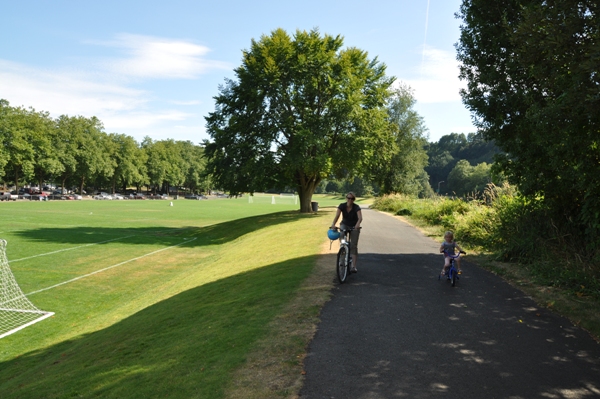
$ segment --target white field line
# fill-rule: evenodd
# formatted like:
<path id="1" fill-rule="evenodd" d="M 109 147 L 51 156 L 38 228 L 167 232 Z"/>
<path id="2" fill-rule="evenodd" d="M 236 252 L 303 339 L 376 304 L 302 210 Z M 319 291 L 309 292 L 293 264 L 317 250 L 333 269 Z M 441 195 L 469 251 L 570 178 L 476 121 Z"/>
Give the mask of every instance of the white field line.
<path id="1" fill-rule="evenodd" d="M 41 254 L 31 256 L 10 261 L 8 262 L 11 263 L 34 258 L 48 255 L 66 251 L 72 250 L 89 246 L 96 245 L 109 242 L 120 240 L 132 237 L 135 235 L 129 235 L 131 236 L 127 236 L 109 240 L 104 241 L 95 243 L 92 243 L 75 247 L 68 248 Z"/>
<path id="2" fill-rule="evenodd" d="M 145 257 L 150 256 L 163 251 L 186 244 L 193 241 L 197 239 L 196 237 L 178 244 L 154 251 L 144 255 L 124 261 L 120 263 L 86 274 L 61 283 L 56 284 L 52 286 L 35 291 L 29 293 L 24 296 L 28 296 L 54 288 L 63 285 L 79 280 L 110 269 L 117 267 L 130 262 L 141 259 Z"/>
<path id="3" fill-rule="evenodd" d="M 54 315 L 54 313 L 52 312 L 45 312 L 45 314 L 38 318 L 25 324 L 20 326 L 1 335 L 0 334 L 0 339 L 23 329 L 29 326 L 45 319 Z"/>
<path id="4" fill-rule="evenodd" d="M 27 313 L 40 314 L 44 314 L 49 313 L 44 311 L 38 310 L 25 310 L 21 309 L 5 308 L 0 308 L 0 311 L 14 312 L 19 313 Z"/>

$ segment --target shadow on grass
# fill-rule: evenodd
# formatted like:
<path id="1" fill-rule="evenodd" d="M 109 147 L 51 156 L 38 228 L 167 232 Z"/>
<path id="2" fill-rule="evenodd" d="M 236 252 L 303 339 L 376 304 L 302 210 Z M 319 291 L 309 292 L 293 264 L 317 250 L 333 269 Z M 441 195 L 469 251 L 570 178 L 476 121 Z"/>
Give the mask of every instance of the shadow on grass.
<path id="1" fill-rule="evenodd" d="M 188 398 L 220 398 L 229 381 L 231 371 L 244 362 L 246 355 L 254 342 L 263 335 L 269 322 L 294 295 L 296 290 L 315 265 L 316 256 L 309 256 L 276 264 L 191 289 L 147 308 L 105 329 L 0 363 L 1 398 L 55 398 L 78 397 L 129 398 L 161 398 L 165 397 Z M 47 322 L 61 323 L 60 314 Z"/>
<path id="2" fill-rule="evenodd" d="M 202 227 L 193 226 L 177 228 L 159 226 L 151 228 L 145 227 L 136 228 L 106 227 L 89 227 L 85 226 L 61 228 L 39 228 L 16 232 L 15 235 L 34 242 L 52 242 L 66 244 L 111 244 L 115 242 L 126 244 L 157 244 L 170 245 L 181 243 L 182 239 L 195 237 L 195 240 L 185 245 L 192 247 L 223 244 L 234 240 L 246 234 L 254 232 L 263 228 L 295 221 L 304 218 L 317 217 L 312 214 L 302 214 L 296 211 L 282 212 L 248 217 Z"/>

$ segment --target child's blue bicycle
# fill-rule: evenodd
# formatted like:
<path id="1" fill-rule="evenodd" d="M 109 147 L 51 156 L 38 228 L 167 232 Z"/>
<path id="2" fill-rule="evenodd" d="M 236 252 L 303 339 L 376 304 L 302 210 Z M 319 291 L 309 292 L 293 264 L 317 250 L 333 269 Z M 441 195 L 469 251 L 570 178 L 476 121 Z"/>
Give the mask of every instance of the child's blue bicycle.
<path id="1" fill-rule="evenodd" d="M 444 254 L 448 256 L 450 259 L 450 265 L 447 272 L 446 271 L 447 280 L 451 281 L 451 286 L 454 287 L 459 277 L 458 269 L 456 269 L 455 264 L 455 259 L 459 258 L 461 254 L 466 254 L 466 252 L 462 251 L 455 255 L 444 251 Z M 439 275 L 438 276 L 438 280 L 441 280 L 442 274 L 441 274 Z"/>

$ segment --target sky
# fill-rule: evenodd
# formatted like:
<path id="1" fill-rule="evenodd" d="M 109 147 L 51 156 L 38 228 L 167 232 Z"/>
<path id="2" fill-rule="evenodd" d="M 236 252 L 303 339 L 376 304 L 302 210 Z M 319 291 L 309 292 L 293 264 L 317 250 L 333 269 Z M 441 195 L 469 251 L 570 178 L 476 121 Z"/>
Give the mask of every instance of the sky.
<path id="1" fill-rule="evenodd" d="M 0 19 L 0 96 L 14 106 L 32 107 L 56 117 L 61 115 L 97 117 L 103 122 L 106 133 L 124 133 L 141 142 L 146 135 L 156 141 L 170 138 L 198 143 L 211 137 L 206 133 L 204 117 L 214 110 L 214 99 L 225 79 L 235 79 L 233 69 L 241 64 L 242 51 L 250 47 L 251 42 L 281 27 L 291 34 L 298 30 L 318 29 L 321 33 L 342 36 L 346 47 L 357 47 L 387 65 L 387 74 L 412 87 L 416 101 L 415 109 L 424 120 L 430 142 L 446 134 L 475 132 L 470 114 L 461 102 L 459 90 L 465 84 L 458 79 L 458 66 L 454 45 L 458 41 L 460 21 L 454 16 L 460 6 L 461 0 L 306 0 L 302 1 L 270 0 L 231 0 L 209 1 L 195 0 L 93 1 L 33 0 L 4 2 Z"/>

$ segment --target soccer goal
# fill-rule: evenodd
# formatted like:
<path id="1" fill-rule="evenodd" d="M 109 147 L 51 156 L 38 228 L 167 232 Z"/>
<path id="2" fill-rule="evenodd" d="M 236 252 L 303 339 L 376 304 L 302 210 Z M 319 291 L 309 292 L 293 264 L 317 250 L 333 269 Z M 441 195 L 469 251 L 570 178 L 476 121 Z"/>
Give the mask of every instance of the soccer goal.
<path id="1" fill-rule="evenodd" d="M 10 269 L 8 260 L 6 254 L 6 240 L 0 239 L 0 339 L 47 318 L 55 313 L 43 311 L 34 306 L 24 294 L 17 283 Z"/>
<path id="2" fill-rule="evenodd" d="M 259 193 L 254 193 L 254 195 L 249 195 L 248 198 L 249 198 L 248 202 L 251 203 L 269 204 L 276 205 L 298 205 L 298 196 L 294 194 L 290 193 L 273 194 Z"/>

